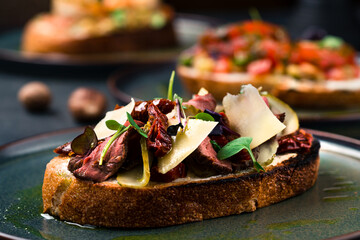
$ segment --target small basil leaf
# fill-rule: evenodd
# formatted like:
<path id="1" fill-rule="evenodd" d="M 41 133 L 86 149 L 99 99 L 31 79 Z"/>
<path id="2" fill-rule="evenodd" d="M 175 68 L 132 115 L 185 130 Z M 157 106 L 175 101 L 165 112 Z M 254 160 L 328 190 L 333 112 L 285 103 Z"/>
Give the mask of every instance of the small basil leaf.
<path id="1" fill-rule="evenodd" d="M 252 142 L 252 138 L 250 137 L 241 137 L 232 141 L 227 144 L 219 151 L 217 155 L 218 159 L 222 160 L 230 157 L 236 154 L 242 150 L 245 149 L 247 150 L 253 162 L 255 169 L 259 172 L 264 170 L 261 165 L 257 162 L 250 148 L 250 143 Z"/>
<path id="2" fill-rule="evenodd" d="M 83 134 L 80 135 L 75 138 L 71 143 L 71 148 L 73 152 L 79 155 L 86 155 L 89 151 L 93 149 L 97 146 L 98 140 L 96 134 L 92 128 L 88 127 L 86 127 Z"/>
<path id="3" fill-rule="evenodd" d="M 221 160 L 227 159 L 228 158 L 236 154 L 246 147 L 250 147 L 250 142 L 251 144 L 252 138 L 250 137 L 240 137 L 228 143 L 218 152 L 217 157 Z"/>
<path id="4" fill-rule="evenodd" d="M 119 129 L 125 127 L 119 123 L 115 120 L 108 120 L 107 122 L 106 120 L 106 125 L 110 130 L 114 130 L 117 131 Z"/>
<path id="5" fill-rule="evenodd" d="M 215 121 L 215 119 L 209 114 L 204 112 L 200 112 L 202 113 L 199 113 L 196 115 L 195 116 L 196 119 L 199 119 L 207 121 Z"/>
<path id="6" fill-rule="evenodd" d="M 127 111 L 127 118 L 129 122 L 139 134 L 146 138 L 148 138 L 147 134 L 138 126 L 130 114 Z"/>
<path id="7" fill-rule="evenodd" d="M 221 148 L 217 143 L 216 141 L 212 140 L 210 140 L 210 142 L 212 145 L 215 151 L 218 152 L 222 149 Z"/>

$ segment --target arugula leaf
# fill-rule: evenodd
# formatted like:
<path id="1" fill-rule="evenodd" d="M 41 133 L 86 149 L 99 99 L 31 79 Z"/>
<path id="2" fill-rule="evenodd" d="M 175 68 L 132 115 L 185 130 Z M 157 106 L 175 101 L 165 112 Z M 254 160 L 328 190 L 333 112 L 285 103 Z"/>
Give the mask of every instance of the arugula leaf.
<path id="1" fill-rule="evenodd" d="M 248 152 L 253 162 L 255 169 L 259 172 L 264 170 L 261 165 L 257 162 L 250 148 L 250 143 L 252 142 L 252 138 L 250 137 L 240 137 L 228 143 L 222 148 L 220 150 L 217 155 L 218 159 L 223 160 L 228 158 L 240 152 L 241 150 L 246 149 Z"/>
<path id="2" fill-rule="evenodd" d="M 97 138 L 96 134 L 92 128 L 90 127 L 86 127 L 83 133 L 75 138 L 71 143 L 71 148 L 73 152 L 79 155 L 85 155 L 91 150 L 97 146 L 98 139 Z"/>
<path id="3" fill-rule="evenodd" d="M 139 134 L 146 138 L 148 138 L 147 134 L 139 127 L 129 113 L 127 111 L 127 118 L 129 122 Z"/>
<path id="4" fill-rule="evenodd" d="M 168 94 L 167 98 L 172 101 L 173 99 L 173 86 L 175 74 L 175 72 L 173 69 L 169 82 L 168 90 Z"/>
<path id="5" fill-rule="evenodd" d="M 199 119 L 207 121 L 215 121 L 215 120 L 210 114 L 203 112 L 201 112 L 195 115 L 196 120 L 197 119 Z"/>

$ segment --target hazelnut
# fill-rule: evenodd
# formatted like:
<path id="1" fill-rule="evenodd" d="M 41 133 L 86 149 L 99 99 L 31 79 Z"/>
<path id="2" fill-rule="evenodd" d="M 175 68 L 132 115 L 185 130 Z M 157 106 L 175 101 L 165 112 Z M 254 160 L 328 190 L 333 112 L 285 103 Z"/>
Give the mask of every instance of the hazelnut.
<path id="1" fill-rule="evenodd" d="M 68 107 L 71 113 L 76 120 L 84 122 L 89 122 L 98 120 L 103 117 L 106 111 L 107 107 L 107 103 L 106 98 L 103 93 L 93 89 L 81 87 L 72 92 L 68 100 Z"/>
<path id="2" fill-rule="evenodd" d="M 34 81 L 35 82 L 30 82 L 26 84 L 19 90 L 18 94 L 18 98 L 20 102 L 24 105 L 24 107 L 30 111 L 42 111 L 46 109 L 47 109 L 51 102 L 51 93 L 48 87 L 43 83 L 42 82 Z"/>

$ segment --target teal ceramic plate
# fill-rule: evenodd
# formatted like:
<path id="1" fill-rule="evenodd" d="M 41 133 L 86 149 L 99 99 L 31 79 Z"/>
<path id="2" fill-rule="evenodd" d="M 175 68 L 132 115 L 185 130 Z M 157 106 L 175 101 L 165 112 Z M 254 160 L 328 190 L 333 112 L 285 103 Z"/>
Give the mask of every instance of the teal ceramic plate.
<path id="1" fill-rule="evenodd" d="M 25 238 L 30 239 L 133 239 L 257 239 L 321 239 L 342 236 L 335 239 L 349 239 L 360 235 L 360 214 L 360 198 L 358 194 L 360 189 L 360 141 L 322 132 L 314 132 L 320 140 L 322 146 L 320 155 L 321 161 L 319 176 L 315 186 L 303 194 L 271 206 L 256 210 L 255 212 L 169 227 L 137 230 L 96 228 L 89 226 L 80 226 L 68 222 L 64 222 L 41 215 L 42 202 L 41 197 L 41 187 L 43 175 L 47 162 L 56 155 L 52 152 L 53 148 L 71 139 L 80 133 L 82 129 L 70 129 L 70 130 L 37 136 L 0 147 L 0 238 L 11 239 Z"/>
<path id="2" fill-rule="evenodd" d="M 155 97 L 165 97 L 166 95 L 167 87 L 170 75 L 172 70 L 176 69 L 176 63 L 164 63 L 162 64 L 154 65 L 142 68 L 137 67 L 134 69 L 129 69 L 126 71 L 122 70 L 114 73 L 109 77 L 108 83 L 109 89 L 116 98 L 123 102 L 129 102 L 131 97 L 147 99 L 151 99 Z M 360 120 L 360 108 L 355 109 L 327 110 L 296 109 L 299 119 L 303 122 L 328 122 L 349 121 Z M 176 76 L 175 85 L 175 91 L 186 99 L 187 99 L 192 95 L 188 92 L 187 92 L 181 84 L 181 80 Z"/>
<path id="3" fill-rule="evenodd" d="M 179 47 L 157 50 L 141 51 L 122 53 L 99 54 L 85 55 L 72 55 L 72 56 L 61 54 L 38 54 L 21 52 L 19 48 L 21 44 L 22 29 L 17 29 L 1 33 L 0 36 L 0 60 L 19 63 L 62 66 L 109 65 L 131 63 L 136 63 L 161 62 L 171 60 L 176 58 L 181 50 L 189 47 L 195 43 L 199 35 L 208 28 L 213 27 L 219 24 L 218 20 L 208 17 L 190 14 L 177 14 L 174 23 L 174 27 L 178 40 Z"/>

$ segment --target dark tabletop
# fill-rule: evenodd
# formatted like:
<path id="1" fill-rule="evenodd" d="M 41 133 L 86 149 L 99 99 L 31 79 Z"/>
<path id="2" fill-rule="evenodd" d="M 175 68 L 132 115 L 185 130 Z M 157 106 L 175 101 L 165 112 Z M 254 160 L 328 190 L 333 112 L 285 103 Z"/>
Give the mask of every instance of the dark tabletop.
<path id="1" fill-rule="evenodd" d="M 94 88 L 104 93 L 107 97 L 109 110 L 113 108 L 116 103 L 122 104 L 111 95 L 106 83 L 109 75 L 121 66 L 99 67 L 82 68 L 60 67 L 51 68 L 43 66 L 11 63 L 5 61 L 0 61 L 0 146 L 11 142 L 39 134 L 86 125 L 90 123 L 80 123 L 74 120 L 70 114 L 67 107 L 67 100 L 72 91 L 78 87 L 89 87 Z M 20 88 L 29 81 L 42 81 L 48 85 L 52 93 L 52 101 L 51 106 L 48 111 L 41 113 L 31 113 L 24 109 L 17 99 L 17 94 Z M 360 138 L 360 120 L 352 120 L 354 121 L 336 122 L 308 122 L 303 124 L 304 127 L 318 129 L 345 135 L 351 137 Z M 291 17 L 291 12 L 284 10 L 264 12 L 264 19 L 271 20 L 276 23 L 286 25 Z M 246 10 L 239 13 L 236 12 L 228 13 L 211 12 L 206 15 L 213 17 L 218 17 L 224 22 L 239 20 L 247 18 Z M 122 65 L 120 68 L 126 70 L 129 66 Z"/>

